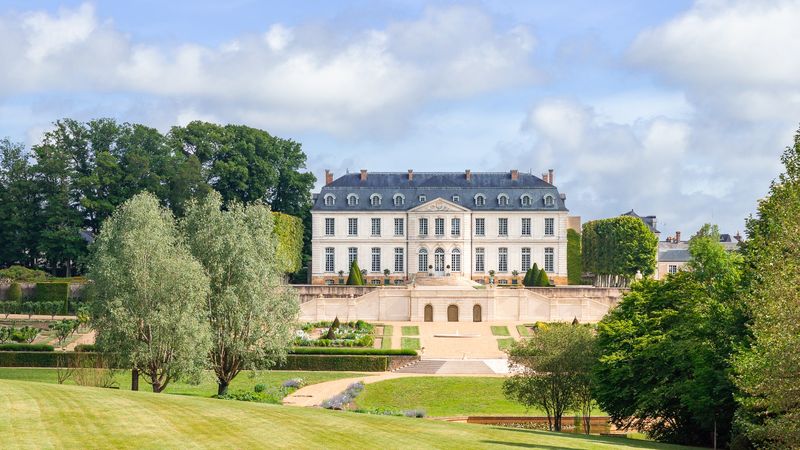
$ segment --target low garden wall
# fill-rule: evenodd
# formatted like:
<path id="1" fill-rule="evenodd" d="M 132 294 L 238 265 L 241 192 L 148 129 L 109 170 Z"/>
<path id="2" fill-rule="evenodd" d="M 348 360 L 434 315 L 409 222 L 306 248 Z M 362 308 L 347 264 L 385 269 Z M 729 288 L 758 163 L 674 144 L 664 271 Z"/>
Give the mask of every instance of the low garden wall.
<path id="1" fill-rule="evenodd" d="M 545 416 L 468 416 L 467 423 L 519 428 L 534 429 L 547 429 L 548 425 L 548 418 Z M 617 430 L 610 421 L 610 417 L 606 416 L 594 416 L 590 418 L 590 430 L 592 434 L 603 434 L 612 433 Z M 582 432 L 583 425 L 581 416 L 565 416 L 562 417 L 562 431 L 569 432 Z"/>

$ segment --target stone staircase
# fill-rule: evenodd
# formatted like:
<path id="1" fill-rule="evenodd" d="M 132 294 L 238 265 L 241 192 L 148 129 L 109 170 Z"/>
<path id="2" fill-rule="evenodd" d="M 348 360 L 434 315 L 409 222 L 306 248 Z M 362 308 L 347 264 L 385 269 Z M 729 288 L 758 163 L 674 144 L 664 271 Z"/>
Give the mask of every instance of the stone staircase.
<path id="1" fill-rule="evenodd" d="M 399 368 L 393 372 L 398 373 L 431 374 L 451 374 L 455 375 L 464 374 L 482 374 L 491 375 L 495 373 L 487 364 L 480 360 L 420 360 L 415 363 Z"/>
<path id="2" fill-rule="evenodd" d="M 479 284 L 468 279 L 458 276 L 417 276 L 414 280 L 414 284 L 416 287 L 455 288 L 472 288 Z"/>

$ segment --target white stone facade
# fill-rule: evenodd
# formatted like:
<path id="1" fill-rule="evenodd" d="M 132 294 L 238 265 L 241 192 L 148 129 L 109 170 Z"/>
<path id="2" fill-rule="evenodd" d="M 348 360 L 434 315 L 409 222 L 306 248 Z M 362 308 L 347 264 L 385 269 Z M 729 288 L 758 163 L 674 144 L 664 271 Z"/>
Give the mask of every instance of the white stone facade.
<path id="1" fill-rule="evenodd" d="M 339 272 L 349 273 L 351 251 L 355 252 L 360 268 L 367 271 L 367 282 L 384 283 L 383 269 L 389 269 L 392 283 L 402 283 L 421 276 L 457 276 L 488 283 L 490 269 L 494 271 L 497 284 L 513 284 L 512 272 L 517 270 L 519 283 L 527 269 L 524 265 L 523 253 L 530 255 L 530 263 L 546 269 L 551 280 L 559 284 L 565 284 L 567 276 L 567 210 L 541 211 L 537 210 L 475 211 L 446 199 L 438 197 L 405 211 L 375 211 L 356 209 L 349 211 L 326 211 L 312 210 L 312 283 L 339 284 Z M 380 224 L 379 234 L 373 234 L 373 223 L 376 219 Z M 420 253 L 427 254 L 427 269 L 420 261 Z M 476 254 L 483 251 L 483 266 L 476 260 Z M 380 263 L 373 265 L 373 255 L 379 255 Z M 475 227 L 482 221 L 483 234 Z M 402 229 L 396 227 L 397 220 L 402 221 Z M 503 251 L 506 259 L 505 265 L 501 262 Z M 354 231 L 352 226 L 353 219 L 357 225 Z"/>

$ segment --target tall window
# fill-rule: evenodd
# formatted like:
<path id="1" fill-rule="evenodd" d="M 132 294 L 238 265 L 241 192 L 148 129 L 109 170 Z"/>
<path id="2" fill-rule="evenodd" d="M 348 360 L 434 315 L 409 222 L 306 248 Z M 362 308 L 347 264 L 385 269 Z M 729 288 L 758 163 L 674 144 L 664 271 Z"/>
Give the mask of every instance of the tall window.
<path id="1" fill-rule="evenodd" d="M 348 267 L 350 267 L 351 266 L 353 262 L 357 260 L 358 251 L 357 247 L 349 247 L 348 250 Z"/>
<path id="2" fill-rule="evenodd" d="M 453 249 L 451 253 L 451 271 L 454 272 L 460 272 L 461 270 L 461 254 L 459 249 Z"/>
<path id="3" fill-rule="evenodd" d="M 484 248 L 475 248 L 475 272 L 485 272 L 485 253 Z"/>
<path id="4" fill-rule="evenodd" d="M 381 249 L 378 247 L 373 247 L 371 253 L 372 257 L 371 266 L 371 272 L 381 272 Z"/>
<path id="5" fill-rule="evenodd" d="M 419 235 L 424 236 L 428 235 L 428 219 L 426 218 L 420 218 L 419 221 Z"/>
<path id="6" fill-rule="evenodd" d="M 521 235 L 524 236 L 531 236 L 531 219 L 529 218 L 522 218 L 521 221 Z"/>
<path id="7" fill-rule="evenodd" d="M 325 247 L 325 272 L 334 272 L 335 267 L 334 262 L 334 247 Z"/>
<path id="8" fill-rule="evenodd" d="M 427 272 L 428 268 L 428 251 L 424 248 L 420 248 L 418 255 L 418 272 Z"/>
<path id="9" fill-rule="evenodd" d="M 547 272 L 554 272 L 554 250 L 551 246 L 544 249 L 544 270 Z"/>
<path id="10" fill-rule="evenodd" d="M 531 268 L 531 248 L 521 248 L 521 271 L 526 272 Z"/>
<path id="11" fill-rule="evenodd" d="M 325 235 L 328 236 L 333 236 L 335 233 L 335 222 L 334 218 L 325 218 Z"/>
<path id="12" fill-rule="evenodd" d="M 402 218 L 395 218 L 394 221 L 394 235 L 397 236 L 403 236 L 404 234 L 404 219 Z"/>
<path id="13" fill-rule="evenodd" d="M 454 236 L 460 236 L 460 219 L 458 218 L 452 218 L 451 221 L 451 235 Z"/>
<path id="14" fill-rule="evenodd" d="M 351 236 L 357 236 L 358 234 L 358 219 L 356 218 L 348 218 L 348 235 Z"/>
<path id="15" fill-rule="evenodd" d="M 476 218 L 475 221 L 475 235 L 478 236 L 484 236 L 485 234 L 485 219 L 483 218 Z"/>
<path id="16" fill-rule="evenodd" d="M 381 219 L 379 218 L 372 218 L 371 221 L 371 232 L 372 236 L 380 236 L 381 234 Z"/>
<path id="17" fill-rule="evenodd" d="M 394 250 L 394 272 L 404 272 L 404 247 L 396 247 Z"/>
<path id="18" fill-rule="evenodd" d="M 507 236 L 508 234 L 508 219 L 506 218 L 499 218 L 498 221 L 498 235 L 501 236 Z"/>
<path id="19" fill-rule="evenodd" d="M 544 234 L 547 236 L 553 236 L 554 234 L 554 218 L 545 218 L 544 221 L 545 221 L 544 226 Z"/>
<path id="20" fill-rule="evenodd" d="M 507 248 L 502 247 L 498 249 L 498 272 L 508 272 L 508 252 Z"/>
<path id="21" fill-rule="evenodd" d="M 444 219 L 442 218 L 435 218 L 435 235 L 440 236 L 444 235 Z"/>

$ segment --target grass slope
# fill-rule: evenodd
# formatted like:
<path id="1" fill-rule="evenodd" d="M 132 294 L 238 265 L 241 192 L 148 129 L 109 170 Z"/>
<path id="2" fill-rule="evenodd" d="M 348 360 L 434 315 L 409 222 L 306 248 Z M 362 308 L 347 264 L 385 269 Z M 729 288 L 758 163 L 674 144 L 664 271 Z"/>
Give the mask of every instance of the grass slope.
<path id="1" fill-rule="evenodd" d="M 401 328 L 401 332 L 402 336 L 418 336 L 419 334 L 419 327 L 417 326 L 402 326 Z"/>
<path id="2" fill-rule="evenodd" d="M 341 412 L 191 397 L 4 380 L 0 382 L 0 448 L 268 448 L 483 448 L 516 446 L 537 449 L 586 449 L 681 448 L 639 441 L 567 435 L 535 431 L 505 429 L 479 425 L 457 424 L 399 417 L 373 416 Z"/>
<path id="3" fill-rule="evenodd" d="M 270 387 L 277 387 L 287 380 L 301 377 L 307 385 L 344 378 L 356 377 L 360 374 L 349 372 L 261 371 L 254 374 L 250 371 L 244 371 L 233 380 L 230 386 L 231 391 L 247 390 L 251 392 L 256 384 L 264 384 Z M 217 394 L 217 384 L 211 371 L 204 373 L 199 384 L 190 384 L 183 382 L 171 382 L 165 392 L 169 394 L 175 394 L 208 397 Z M 42 368 L 0 368 L 0 379 L 30 381 L 57 384 L 56 369 Z M 121 371 L 116 374 L 116 379 L 120 389 L 126 390 L 130 389 L 131 376 L 130 371 Z M 150 391 L 151 389 L 145 382 L 143 377 L 140 377 L 140 391 Z M 74 384 L 73 380 L 68 380 L 65 384 Z"/>
<path id="4" fill-rule="evenodd" d="M 428 416 L 439 417 L 477 415 L 545 415 L 544 411 L 528 410 L 518 403 L 507 400 L 502 391 L 503 378 L 495 377 L 411 377 L 387 380 L 366 385 L 365 390 L 357 397 L 356 402 L 359 407 L 367 409 L 382 408 L 397 411 L 416 409 L 424 409 Z M 598 415 L 600 410 L 592 413 Z"/>

